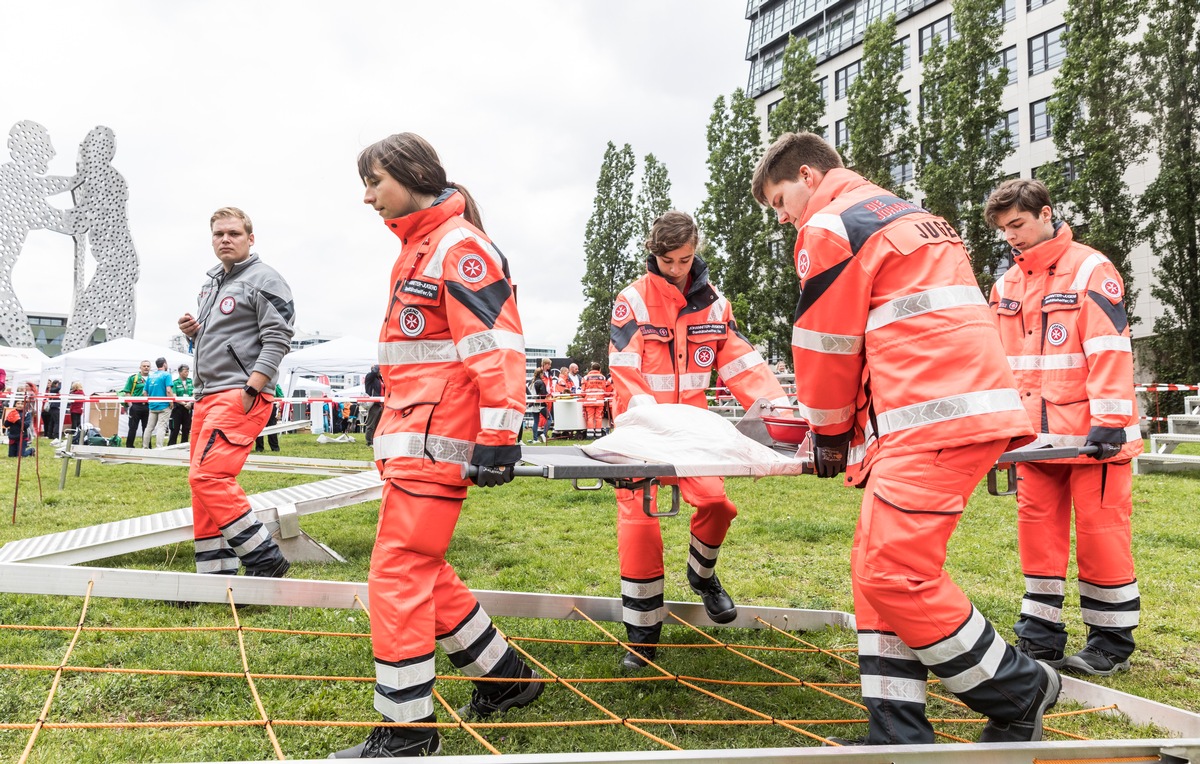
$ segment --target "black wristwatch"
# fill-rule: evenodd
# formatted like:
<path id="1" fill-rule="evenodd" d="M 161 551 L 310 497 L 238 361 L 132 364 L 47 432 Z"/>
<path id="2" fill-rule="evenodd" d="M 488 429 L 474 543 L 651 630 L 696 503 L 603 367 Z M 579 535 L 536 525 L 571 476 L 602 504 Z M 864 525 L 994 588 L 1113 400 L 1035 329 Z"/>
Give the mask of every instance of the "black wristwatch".
<path id="1" fill-rule="evenodd" d="M 243 391 L 255 397 L 260 395 L 261 391 L 252 387 L 249 383 L 243 386 Z"/>

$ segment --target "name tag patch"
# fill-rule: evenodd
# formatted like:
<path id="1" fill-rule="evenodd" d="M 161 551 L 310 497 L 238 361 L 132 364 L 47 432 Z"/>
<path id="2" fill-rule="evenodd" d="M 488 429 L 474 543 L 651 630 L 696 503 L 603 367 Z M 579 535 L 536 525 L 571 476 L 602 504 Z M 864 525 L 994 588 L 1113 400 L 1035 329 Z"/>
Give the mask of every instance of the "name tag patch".
<path id="1" fill-rule="evenodd" d="M 727 333 L 726 325 L 722 323 L 709 323 L 703 324 L 690 325 L 687 329 L 687 333 L 688 337 L 706 335 L 723 335 Z"/>
<path id="2" fill-rule="evenodd" d="M 665 327 L 657 327 L 650 325 L 641 325 L 639 328 L 641 334 L 645 335 L 663 337 L 668 337 L 670 334 L 669 330 Z"/>
<path id="3" fill-rule="evenodd" d="M 415 279 L 408 279 L 402 285 L 401 292 L 421 298 L 425 299 L 434 300 L 438 299 L 439 289 L 439 285 L 436 283 L 423 281 Z"/>
<path id="4" fill-rule="evenodd" d="M 1016 312 L 1020 311 L 1021 302 L 1019 301 L 1007 298 L 1002 298 L 1000 301 L 998 306 L 1000 310 Z"/>
<path id="5" fill-rule="evenodd" d="M 1077 292 L 1061 292 L 1059 293 L 1050 293 L 1045 296 L 1042 301 L 1042 306 L 1053 305 L 1077 305 L 1079 296 Z"/>

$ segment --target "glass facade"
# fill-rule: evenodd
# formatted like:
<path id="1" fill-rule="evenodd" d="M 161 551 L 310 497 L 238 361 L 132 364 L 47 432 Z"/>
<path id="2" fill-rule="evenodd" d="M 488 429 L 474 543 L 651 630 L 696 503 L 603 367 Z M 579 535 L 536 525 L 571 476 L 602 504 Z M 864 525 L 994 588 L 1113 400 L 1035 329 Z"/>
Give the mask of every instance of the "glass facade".
<path id="1" fill-rule="evenodd" d="M 1066 29 L 1066 24 L 1060 26 L 1030 38 L 1028 42 L 1029 60 L 1029 74 L 1032 76 L 1058 67 L 1065 56 L 1065 46 L 1061 36 Z"/>

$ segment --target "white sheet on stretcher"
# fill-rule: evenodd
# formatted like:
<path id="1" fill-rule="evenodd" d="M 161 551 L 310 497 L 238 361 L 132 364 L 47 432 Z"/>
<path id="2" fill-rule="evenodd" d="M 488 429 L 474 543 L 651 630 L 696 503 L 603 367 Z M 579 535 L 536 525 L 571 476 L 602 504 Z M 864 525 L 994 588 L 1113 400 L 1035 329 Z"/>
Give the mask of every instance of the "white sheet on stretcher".
<path id="1" fill-rule="evenodd" d="M 656 404 L 635 407 L 618 417 L 613 432 L 581 448 L 589 457 L 609 463 L 663 463 L 673 465 L 678 476 L 763 476 L 800 474 L 807 460 L 788 457 L 743 435 L 727 420 L 714 412 L 688 405 L 676 404 Z"/>

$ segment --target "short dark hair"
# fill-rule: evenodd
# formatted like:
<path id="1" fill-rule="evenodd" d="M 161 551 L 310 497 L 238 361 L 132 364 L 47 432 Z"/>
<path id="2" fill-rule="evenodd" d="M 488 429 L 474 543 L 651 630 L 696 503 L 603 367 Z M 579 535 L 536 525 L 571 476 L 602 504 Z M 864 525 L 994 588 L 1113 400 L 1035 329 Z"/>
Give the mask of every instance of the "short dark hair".
<path id="1" fill-rule="evenodd" d="M 186 364 L 182 364 L 178 367 L 177 372 L 181 372 L 184 370 L 189 370 L 190 372 L 190 367 Z"/>
<path id="2" fill-rule="evenodd" d="M 155 364 L 156 368 L 161 369 L 165 369 L 167 366 L 167 362 L 165 357 L 160 357 L 156 359 Z"/>
<path id="3" fill-rule="evenodd" d="M 768 148 L 755 169 L 752 180 L 752 195 L 763 206 L 769 205 L 764 189 L 766 184 L 798 179 L 801 167 L 805 165 L 823 173 L 844 166 L 840 155 L 823 137 L 810 132 L 784 133 Z"/>
<path id="4" fill-rule="evenodd" d="M 645 243 L 646 248 L 652 255 L 659 257 L 690 244 L 697 245 L 699 240 L 698 229 L 692 217 L 686 213 L 672 210 L 661 215 L 654 220 Z"/>
<path id="5" fill-rule="evenodd" d="M 1044 207 L 1052 207 L 1048 189 L 1041 180 L 1015 178 L 1003 182 L 990 194 L 985 204 L 984 213 L 985 220 L 991 227 L 996 227 L 996 217 L 1007 210 L 1014 209 L 1038 215 Z"/>

